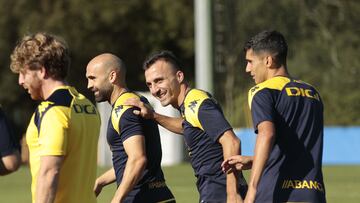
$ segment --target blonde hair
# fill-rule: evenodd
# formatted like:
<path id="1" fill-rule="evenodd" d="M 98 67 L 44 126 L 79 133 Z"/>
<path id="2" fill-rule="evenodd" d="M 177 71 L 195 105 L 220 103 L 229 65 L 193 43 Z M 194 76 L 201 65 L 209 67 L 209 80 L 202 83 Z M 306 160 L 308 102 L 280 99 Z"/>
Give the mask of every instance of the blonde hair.
<path id="1" fill-rule="evenodd" d="M 29 69 L 34 70 L 39 69 L 43 66 L 46 70 L 48 75 L 56 79 L 63 79 L 66 77 L 68 69 L 70 65 L 70 60 L 67 46 L 65 41 L 56 36 L 50 34 L 44 33 L 37 33 L 24 36 L 18 43 L 14 49 L 11 55 L 11 61 L 10 68 L 14 73 L 18 73 L 27 66 Z"/>

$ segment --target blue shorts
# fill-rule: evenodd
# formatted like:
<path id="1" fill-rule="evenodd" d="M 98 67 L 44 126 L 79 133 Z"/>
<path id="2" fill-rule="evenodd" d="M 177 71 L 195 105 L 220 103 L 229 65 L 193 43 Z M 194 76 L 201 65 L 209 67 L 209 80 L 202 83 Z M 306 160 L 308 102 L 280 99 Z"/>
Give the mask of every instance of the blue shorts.
<path id="1" fill-rule="evenodd" d="M 174 197 L 172 193 L 165 183 L 164 181 L 154 181 L 156 182 L 151 182 L 144 185 L 138 188 L 133 189 L 128 195 L 124 201 L 124 203 L 155 203 L 159 202 L 166 203 L 174 203 L 176 202 Z"/>
<path id="2" fill-rule="evenodd" d="M 202 203 L 225 203 L 227 198 L 226 185 L 226 175 L 221 175 L 220 177 L 198 176 L 197 183 L 197 187 L 200 194 L 200 198 L 199 202 Z M 243 174 L 239 174 L 238 186 L 238 190 L 242 198 L 244 199 L 247 191 L 247 185 L 245 180 L 242 175 Z"/>

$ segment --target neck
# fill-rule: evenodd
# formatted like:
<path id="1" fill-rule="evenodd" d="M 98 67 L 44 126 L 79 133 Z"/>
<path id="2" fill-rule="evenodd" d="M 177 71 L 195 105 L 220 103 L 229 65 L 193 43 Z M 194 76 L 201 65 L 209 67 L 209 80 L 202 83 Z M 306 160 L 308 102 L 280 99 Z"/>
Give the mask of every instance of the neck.
<path id="1" fill-rule="evenodd" d="M 277 76 L 289 77 L 289 75 L 285 67 L 283 66 L 282 66 L 279 68 L 270 69 L 272 70 L 268 72 L 268 79 L 270 79 Z"/>
<path id="2" fill-rule="evenodd" d="M 114 86 L 114 88 L 111 95 L 109 102 L 112 106 L 114 104 L 121 94 L 122 94 L 127 91 L 127 90 L 126 86 Z"/>
<path id="3" fill-rule="evenodd" d="M 177 103 L 176 106 L 172 106 L 175 108 L 179 108 L 180 106 L 184 101 L 185 97 L 187 93 L 190 89 L 190 88 L 187 83 L 182 83 L 180 86 L 180 91 L 178 97 Z"/>
<path id="4" fill-rule="evenodd" d="M 42 97 L 44 100 L 48 99 L 49 96 L 58 88 L 66 85 L 65 81 L 59 80 L 57 80 L 49 78 L 49 79 L 43 81 L 42 88 Z"/>

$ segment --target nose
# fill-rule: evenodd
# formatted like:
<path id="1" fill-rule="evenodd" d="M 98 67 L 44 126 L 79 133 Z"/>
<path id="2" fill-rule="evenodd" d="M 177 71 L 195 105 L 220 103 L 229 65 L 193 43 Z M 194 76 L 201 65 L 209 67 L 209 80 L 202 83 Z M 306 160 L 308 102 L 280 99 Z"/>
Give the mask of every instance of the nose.
<path id="1" fill-rule="evenodd" d="M 88 79 L 87 89 L 91 90 L 93 86 L 91 81 L 89 80 Z"/>
<path id="2" fill-rule="evenodd" d="M 149 88 L 149 89 L 152 95 L 155 96 L 158 94 L 159 90 L 158 86 L 154 84 Z"/>
<path id="3" fill-rule="evenodd" d="M 24 82 L 24 75 L 21 73 L 19 73 L 18 82 L 19 85 L 23 86 Z"/>
<path id="4" fill-rule="evenodd" d="M 248 62 L 246 65 L 246 71 L 247 73 L 251 72 L 251 64 Z"/>

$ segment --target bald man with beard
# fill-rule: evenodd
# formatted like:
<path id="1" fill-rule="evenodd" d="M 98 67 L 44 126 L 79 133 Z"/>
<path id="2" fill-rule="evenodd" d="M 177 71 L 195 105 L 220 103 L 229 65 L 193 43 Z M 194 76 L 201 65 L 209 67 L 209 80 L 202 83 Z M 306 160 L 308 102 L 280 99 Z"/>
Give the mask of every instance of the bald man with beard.
<path id="1" fill-rule="evenodd" d="M 157 124 L 153 121 L 144 119 L 139 116 L 132 113 L 136 108 L 132 106 L 123 105 L 123 102 L 129 98 L 138 98 L 147 103 L 146 98 L 131 91 L 127 88 L 125 80 L 126 69 L 122 60 L 113 54 L 106 53 L 95 57 L 88 63 L 86 71 L 86 76 L 88 80 L 88 87 L 94 94 L 96 102 L 108 101 L 113 107 L 108 124 L 107 135 L 107 139 L 112 155 L 113 167 L 98 178 L 97 179 L 94 186 L 94 193 L 98 196 L 103 187 L 116 181 L 118 186 L 114 196 L 111 202 L 155 202 L 175 202 L 175 198 L 167 186 L 165 182 L 164 176 L 160 165 L 161 161 L 162 153 L 159 133 Z"/>

